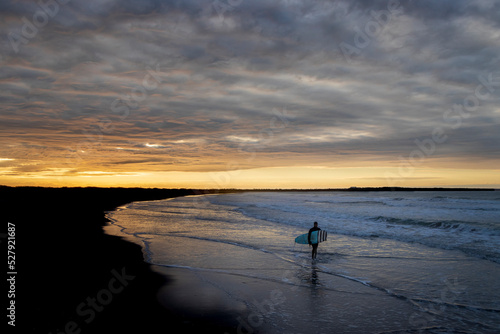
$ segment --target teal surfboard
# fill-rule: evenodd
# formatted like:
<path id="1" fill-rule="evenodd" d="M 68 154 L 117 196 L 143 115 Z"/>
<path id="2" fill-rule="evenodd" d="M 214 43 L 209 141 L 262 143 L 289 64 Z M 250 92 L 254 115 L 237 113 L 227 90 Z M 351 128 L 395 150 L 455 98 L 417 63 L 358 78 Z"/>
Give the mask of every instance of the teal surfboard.
<path id="1" fill-rule="evenodd" d="M 311 243 L 314 244 L 328 240 L 327 239 L 327 232 L 322 230 L 318 231 L 313 231 L 311 234 Z M 295 243 L 302 244 L 308 244 L 308 233 L 305 233 L 295 238 Z"/>

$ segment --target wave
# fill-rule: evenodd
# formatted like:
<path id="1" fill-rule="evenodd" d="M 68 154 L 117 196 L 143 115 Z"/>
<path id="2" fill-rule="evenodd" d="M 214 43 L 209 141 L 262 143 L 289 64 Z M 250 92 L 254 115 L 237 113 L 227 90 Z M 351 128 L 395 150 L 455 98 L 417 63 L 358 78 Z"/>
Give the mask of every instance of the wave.
<path id="1" fill-rule="evenodd" d="M 388 205 L 388 204 L 382 201 L 370 200 L 348 201 L 320 201 L 306 200 L 305 203 L 319 204 L 338 205 Z"/>
<path id="2" fill-rule="evenodd" d="M 302 229 L 309 228 L 313 221 L 318 221 L 322 228 L 332 233 L 363 238 L 383 238 L 406 242 L 416 242 L 428 246 L 443 249 L 457 249 L 474 256 L 500 262 L 500 219 L 498 202 L 492 201 L 493 196 L 482 198 L 459 198 L 459 193 L 454 195 L 425 193 L 421 194 L 409 193 L 408 196 L 380 194 L 367 194 L 321 193 L 317 194 L 275 193 L 244 193 L 242 194 L 225 194 L 207 197 L 207 201 L 214 205 L 205 210 L 193 210 L 191 201 L 169 201 L 167 208 L 162 202 L 155 202 L 149 207 L 146 201 L 136 207 L 144 215 L 159 217 L 166 215 L 173 217 L 180 215 L 187 221 L 221 222 L 238 225 L 251 224 L 257 219 L 268 224 L 279 224 L 283 227 L 291 226 Z M 170 223 L 167 221 L 161 220 L 162 225 Z"/>
<path id="3" fill-rule="evenodd" d="M 444 230 L 465 232 L 474 233 L 480 233 L 493 236 L 496 235 L 500 235 L 500 230 L 494 226 L 489 226 L 489 228 L 481 227 L 476 224 L 472 224 L 466 221 L 457 221 L 453 220 L 445 221 L 428 221 L 412 219 L 397 218 L 393 217 L 378 216 L 376 217 L 370 218 L 371 221 L 399 225 L 418 226 L 433 229 L 437 229 Z"/>
<path id="4" fill-rule="evenodd" d="M 378 216 L 367 220 L 359 220 L 351 224 L 348 223 L 342 226 L 338 226 L 330 231 L 333 233 L 364 238 L 381 238 L 405 242 L 418 243 L 430 247 L 446 250 L 458 250 L 470 256 L 498 263 L 500 263 L 500 230 L 497 225 L 496 229 L 490 225 L 481 226 L 473 225 L 468 222 L 456 221 L 425 221 L 410 219 L 404 219 Z"/>

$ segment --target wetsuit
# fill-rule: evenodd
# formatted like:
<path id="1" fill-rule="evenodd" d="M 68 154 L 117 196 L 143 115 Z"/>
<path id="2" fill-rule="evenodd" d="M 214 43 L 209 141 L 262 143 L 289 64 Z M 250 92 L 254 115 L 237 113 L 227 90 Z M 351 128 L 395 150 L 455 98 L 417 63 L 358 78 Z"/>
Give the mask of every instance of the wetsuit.
<path id="1" fill-rule="evenodd" d="M 322 230 L 318 227 L 314 227 L 310 229 L 308 235 L 308 242 L 311 246 L 312 245 L 312 259 L 315 259 L 317 254 L 317 250 L 319 243 L 312 244 L 311 242 L 311 234 L 313 231 L 317 231 Z"/>

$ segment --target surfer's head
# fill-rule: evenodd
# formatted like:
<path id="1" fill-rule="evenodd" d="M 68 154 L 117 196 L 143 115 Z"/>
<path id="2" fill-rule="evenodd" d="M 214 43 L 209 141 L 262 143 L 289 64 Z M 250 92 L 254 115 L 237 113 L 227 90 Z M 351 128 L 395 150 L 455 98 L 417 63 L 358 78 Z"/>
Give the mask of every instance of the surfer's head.
<path id="1" fill-rule="evenodd" d="M 314 227 L 317 227 L 318 225 L 318 223 L 316 222 L 314 222 Z"/>

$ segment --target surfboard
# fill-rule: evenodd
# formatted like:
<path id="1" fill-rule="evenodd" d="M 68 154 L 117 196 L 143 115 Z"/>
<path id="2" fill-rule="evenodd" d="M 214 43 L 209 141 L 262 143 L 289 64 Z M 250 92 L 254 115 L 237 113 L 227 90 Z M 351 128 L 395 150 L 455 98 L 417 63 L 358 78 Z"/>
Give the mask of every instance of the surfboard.
<path id="1" fill-rule="evenodd" d="M 327 239 L 327 232 L 322 230 L 318 231 L 313 231 L 311 234 L 311 243 L 314 244 L 328 240 Z M 308 244 L 308 233 L 305 233 L 295 238 L 295 243 L 302 244 Z"/>

